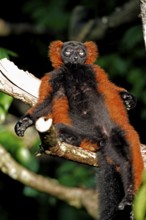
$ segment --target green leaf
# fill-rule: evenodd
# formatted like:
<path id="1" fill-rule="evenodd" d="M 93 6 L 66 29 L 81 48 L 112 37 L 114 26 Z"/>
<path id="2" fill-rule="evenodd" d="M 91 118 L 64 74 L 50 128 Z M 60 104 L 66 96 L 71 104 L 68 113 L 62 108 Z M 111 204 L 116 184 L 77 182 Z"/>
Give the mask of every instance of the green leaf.
<path id="1" fill-rule="evenodd" d="M 14 52 L 5 48 L 0 47 L 0 59 L 7 58 L 8 58 L 9 60 L 10 56 L 15 57 L 17 57 L 17 54 Z"/>
<path id="2" fill-rule="evenodd" d="M 25 196 L 33 197 L 37 197 L 40 193 L 40 192 L 30 187 L 26 186 L 25 185 L 23 192 Z"/>
<path id="3" fill-rule="evenodd" d="M 0 136 L 0 144 L 8 151 L 9 151 L 16 160 L 23 165 L 33 171 L 37 171 L 39 167 L 39 163 L 35 156 L 32 154 L 31 153 L 29 149 L 23 147 L 24 145 L 23 139 L 22 139 L 18 137 L 13 133 L 9 131 L 5 128 L 2 126 L 0 126 L 0 131 L 1 129 Z"/>
<path id="4" fill-rule="evenodd" d="M 69 19 L 69 12 L 65 10 L 64 10 L 67 0 L 59 0 L 61 1 L 56 0 L 52 0 L 47 2 L 46 1 L 42 1 L 30 0 L 32 1 L 28 1 L 24 6 L 24 11 L 30 14 L 34 21 L 43 26 L 56 30 L 62 30 L 65 28 L 67 28 L 67 26 Z"/>
<path id="5" fill-rule="evenodd" d="M 143 171 L 142 180 L 142 185 L 136 195 L 134 201 L 134 207 L 133 205 L 135 219 L 138 220 L 146 220 L 146 170 Z"/>
<path id="6" fill-rule="evenodd" d="M 14 99 L 10 96 L 3 93 L 0 93 L 0 123 L 2 123 L 4 121 L 7 114 L 7 112 L 13 100 Z"/>
<path id="7" fill-rule="evenodd" d="M 146 212 L 146 184 L 143 184 L 135 197 L 134 204 L 134 215 L 136 220 L 145 220 Z"/>
<path id="8" fill-rule="evenodd" d="M 144 170 L 142 178 L 143 181 L 146 185 L 146 170 Z"/>
<path id="9" fill-rule="evenodd" d="M 125 48 L 127 49 L 125 50 L 129 50 L 132 49 L 141 42 L 142 42 L 143 37 L 142 32 L 141 26 L 135 26 L 131 28 L 125 33 L 125 34 L 122 40 L 121 47 L 122 48 L 126 49 Z"/>
<path id="10" fill-rule="evenodd" d="M 111 54 L 107 56 L 104 56 L 104 57 L 97 60 L 97 64 L 99 64 L 103 69 L 107 70 L 108 75 L 110 74 L 111 77 L 124 76 L 126 75 L 127 71 L 128 67 L 129 69 L 130 61 L 128 61 L 124 59 L 116 54 Z"/>
<path id="11" fill-rule="evenodd" d="M 64 162 L 57 170 L 57 174 L 59 182 L 64 185 L 71 186 L 78 186 L 91 187 L 95 185 L 94 180 L 93 176 L 94 176 L 93 170 L 87 167 L 81 166 L 80 164 L 80 166 L 75 163 L 68 161 L 66 162 Z"/>

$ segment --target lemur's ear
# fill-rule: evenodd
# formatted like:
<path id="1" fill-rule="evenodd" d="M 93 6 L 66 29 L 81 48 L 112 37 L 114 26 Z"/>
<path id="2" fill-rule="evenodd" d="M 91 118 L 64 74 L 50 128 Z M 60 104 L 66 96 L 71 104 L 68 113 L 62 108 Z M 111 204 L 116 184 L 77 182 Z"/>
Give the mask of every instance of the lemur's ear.
<path id="1" fill-rule="evenodd" d="M 85 63 L 87 64 L 91 64 L 95 62 L 97 58 L 98 54 L 98 50 L 97 46 L 94 42 L 90 41 L 88 41 L 84 43 L 85 46 L 87 50 L 87 59 Z"/>
<path id="2" fill-rule="evenodd" d="M 56 69 L 60 67 L 63 63 L 61 57 L 61 52 L 63 44 L 63 42 L 58 40 L 56 41 L 54 41 L 50 43 L 49 48 L 49 53 L 50 61 L 52 62 L 52 66 Z"/>

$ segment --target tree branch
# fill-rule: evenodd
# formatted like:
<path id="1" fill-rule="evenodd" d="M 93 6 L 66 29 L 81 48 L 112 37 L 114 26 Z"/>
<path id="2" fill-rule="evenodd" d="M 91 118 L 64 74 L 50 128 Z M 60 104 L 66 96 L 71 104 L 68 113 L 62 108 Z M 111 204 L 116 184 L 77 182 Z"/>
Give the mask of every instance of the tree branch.
<path id="1" fill-rule="evenodd" d="M 9 153 L 4 149 L 0 146 L 0 168 L 4 173 L 26 185 L 34 188 L 38 190 L 49 194 L 55 196 L 60 199 L 77 208 L 84 207 L 93 218 L 97 218 L 97 193 L 95 190 L 91 190 L 76 188 L 71 188 L 60 185 L 56 180 L 49 178 L 45 178 L 30 171 L 16 163 Z M 40 80 L 36 78 L 31 74 L 18 69 L 13 63 L 6 59 L 2 59 L 0 62 L 0 90 L 24 102 L 32 105 L 37 102 L 38 93 L 40 82 Z M 45 152 L 46 154 L 61 157 L 78 162 L 87 164 L 93 166 L 98 166 L 98 162 L 96 157 L 96 153 L 91 152 L 69 145 L 65 143 L 60 143 L 56 138 L 56 134 L 52 126 L 50 131 L 42 134 L 40 132 L 40 137 L 44 145 L 46 145 L 47 149 Z M 142 154 L 146 166 L 146 145 L 141 145 Z"/>
<path id="2" fill-rule="evenodd" d="M 142 22 L 143 30 L 144 39 L 145 47 L 146 50 L 146 0 L 142 0 L 140 1 L 141 3 L 140 5 L 141 13 Z"/>
<path id="3" fill-rule="evenodd" d="M 110 28 L 114 28 L 119 27 L 119 26 L 129 22 L 137 18 L 139 14 L 139 1 L 137 0 L 131 0 L 123 4 L 123 6 L 116 8 L 114 12 L 112 14 L 103 16 L 104 17 L 93 19 L 89 19 L 88 14 L 88 9 L 87 9 L 83 6 L 77 6 L 73 11 L 71 18 L 69 28 L 70 26 L 69 33 L 69 39 L 72 40 L 81 41 L 85 41 L 86 39 L 95 40 L 103 38 L 103 37 L 106 33 L 106 31 Z"/>
<path id="4" fill-rule="evenodd" d="M 29 72 L 18 69 L 18 67 L 12 62 L 5 58 L 1 60 L 0 61 L 0 90 L 5 93 L 10 95 L 17 99 L 18 99 L 26 103 L 28 103 L 32 105 L 36 103 L 37 101 L 38 94 L 40 82 L 40 80 L 35 77 L 31 74 Z M 90 152 L 65 143 L 60 143 L 58 139 L 55 145 L 51 145 L 49 141 L 49 146 L 52 146 L 48 148 L 46 141 L 47 140 L 51 140 L 47 137 L 51 134 L 49 133 L 44 133 L 46 134 L 40 135 L 43 143 L 47 146 L 47 150 L 45 152 L 46 154 L 61 157 L 78 162 L 87 164 L 93 166 L 97 166 L 98 162 L 96 157 L 96 153 Z M 142 148 L 142 153 L 145 163 L 145 167 L 146 165 L 146 146 L 141 144 Z M 54 135 L 53 132 L 52 135 Z"/>
<path id="5" fill-rule="evenodd" d="M 14 63 L 9 61 L 9 60 L 5 58 L 0 60 L 0 90 L 5 93 L 13 97 L 31 105 L 34 105 L 37 101 L 40 83 L 40 80 L 35 77 L 31 74 L 26 71 L 20 70 Z"/>
<path id="6" fill-rule="evenodd" d="M 22 183 L 35 189 L 48 194 L 56 197 L 60 199 L 77 208 L 79 208 L 84 207 L 93 218 L 97 218 L 97 193 L 93 190 L 69 187 L 63 186 L 57 182 L 57 180 L 49 178 L 41 177 L 43 176 L 34 173 L 28 170 L 17 163 L 5 149 L 1 146 L 0 147 L 0 168 L 2 171 L 4 173 L 11 177 L 11 178 L 16 180 Z"/>
<path id="7" fill-rule="evenodd" d="M 12 62 L 5 58 L 1 60 L 0 61 L 0 90 L 5 93 L 10 95 L 17 99 L 18 99 L 24 102 L 32 105 L 36 103 L 37 101 L 38 94 L 40 82 L 40 80 L 35 77 L 31 74 L 26 71 L 21 70 Z M 48 149 L 45 153 L 51 155 L 55 155 L 61 157 L 78 162 L 84 163 L 89 165 L 96 166 L 97 164 L 96 154 L 92 152 L 86 151 L 82 149 L 78 148 L 74 146 L 71 146 L 65 143 L 61 143 L 58 141 L 56 145 Z M 44 141 L 46 136 L 47 134 L 48 137 L 48 133 L 46 133 L 46 135 L 42 135 L 41 136 L 43 142 L 45 143 Z"/>
<path id="8" fill-rule="evenodd" d="M 28 23 L 13 23 L 13 24 L 6 21 L 2 19 L 0 19 L 0 36 L 7 36 L 11 34 L 19 35 L 22 34 L 26 33 L 39 34 L 47 34 L 48 32 L 47 28 L 44 27 L 40 25 L 32 25 Z"/>
<path id="9" fill-rule="evenodd" d="M 48 149 L 44 151 L 45 154 L 55 156 L 62 157 L 69 160 L 75 161 L 80 163 L 89 165 L 94 166 L 98 166 L 97 160 L 96 153 L 84 150 L 75 146 L 62 142 L 61 142 L 57 139 L 55 130 L 52 126 L 51 128 L 48 132 L 42 133 L 40 133 L 39 132 L 41 141 L 44 147 L 44 149 L 46 148 Z"/>

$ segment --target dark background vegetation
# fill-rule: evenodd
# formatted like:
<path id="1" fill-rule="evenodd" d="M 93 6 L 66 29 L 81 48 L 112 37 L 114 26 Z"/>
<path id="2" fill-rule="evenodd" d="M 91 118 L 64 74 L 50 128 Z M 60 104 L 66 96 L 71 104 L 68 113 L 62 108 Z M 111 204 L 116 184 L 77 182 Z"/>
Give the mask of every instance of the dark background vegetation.
<path id="1" fill-rule="evenodd" d="M 101 18 L 109 17 L 114 12 L 119 10 L 128 1 L 124 0 L 113 0 L 109 1 L 103 0 L 94 0 L 96 1 L 86 0 L 71 1 L 63 0 L 25 0 L 18 1 L 15 0 L 11 1 L 4 1 L 0 8 L 0 18 L 9 23 L 10 27 L 15 27 L 11 33 L 4 36 L 0 35 L 0 57 L 8 56 L 18 67 L 28 71 L 40 78 L 46 72 L 52 69 L 48 56 L 48 46 L 51 41 L 58 39 L 64 41 L 77 39 L 83 25 L 92 20 L 100 21 Z M 124 87 L 129 91 L 133 93 L 137 99 L 137 107 L 129 112 L 130 120 L 140 135 L 142 144 L 146 143 L 145 131 L 146 127 L 146 79 L 145 52 L 140 14 L 139 5 L 134 18 L 124 23 L 120 22 L 118 26 L 108 27 L 102 36 L 91 36 L 89 32 L 82 40 L 93 40 L 97 43 L 100 55 L 97 61 L 109 74 L 110 79 L 118 85 Z M 1 125 L 0 142 L 4 147 L 10 151 L 17 161 L 38 173 L 55 178 L 65 185 L 73 186 L 94 187 L 94 170 L 86 166 L 77 165 L 76 163 L 68 162 L 62 159 L 43 157 L 41 159 L 35 158 L 34 153 L 39 144 L 38 138 L 32 143 L 26 144 L 27 155 L 24 156 L 24 142 L 16 137 L 13 131 L 9 131 L 8 126 L 10 122 L 14 125 L 17 119 L 11 116 L 20 117 L 26 109 L 23 103 L 14 100 L 10 106 L 6 119 Z M 52 197 L 36 191 L 24 186 L 16 181 L 12 180 L 4 174 L 0 173 L 0 220 L 7 220 L 30 219 L 41 220 L 54 219 L 58 220 L 75 219 L 91 219 L 84 210 L 77 210 Z M 73 30 L 70 25 L 77 18 L 72 15 L 77 6 L 82 6 L 85 14 L 79 23 L 77 22 Z M 26 30 L 20 30 L 26 24 Z M 99 30 L 104 25 L 99 23 Z M 94 24 L 90 31 L 95 28 Z M 3 96 L 0 93 L 2 101 Z"/>

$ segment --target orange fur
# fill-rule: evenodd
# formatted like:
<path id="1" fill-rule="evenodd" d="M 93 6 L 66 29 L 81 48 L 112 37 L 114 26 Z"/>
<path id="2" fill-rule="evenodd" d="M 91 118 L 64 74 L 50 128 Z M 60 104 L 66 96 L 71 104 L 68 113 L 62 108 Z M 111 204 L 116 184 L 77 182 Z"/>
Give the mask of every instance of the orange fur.
<path id="1" fill-rule="evenodd" d="M 126 140 L 129 142 L 132 156 L 132 160 L 134 173 L 134 177 L 135 191 L 138 189 L 141 183 L 141 175 L 143 168 L 143 162 L 140 150 L 140 142 L 139 137 L 137 133 L 130 124 L 126 110 L 122 100 L 119 94 L 120 91 L 125 91 L 125 89 L 118 87 L 108 80 L 108 76 L 103 69 L 96 65 L 94 65 L 94 70 L 96 75 L 96 79 L 98 83 L 98 90 L 103 96 L 107 109 L 112 120 L 120 127 L 125 131 Z M 63 123 L 68 125 L 72 125 L 72 122 L 69 116 L 69 107 L 67 98 L 65 96 L 61 97 L 56 97 L 53 101 L 52 113 L 53 123 L 55 124 L 59 123 Z M 59 41 L 53 41 L 49 47 L 49 54 L 52 65 L 55 69 L 59 68 L 63 63 L 60 55 L 63 44 L 63 42 Z M 90 64 L 94 63 L 98 55 L 97 47 L 95 43 L 90 41 L 84 43 L 87 50 L 87 57 L 86 64 Z M 48 97 L 52 90 L 51 86 L 48 82 L 50 78 L 49 74 L 42 78 L 42 82 L 40 88 L 40 95 L 38 105 L 47 97 Z M 80 147 L 87 150 L 92 151 L 96 151 L 98 148 L 97 144 L 91 143 L 86 139 L 81 142 Z M 29 113 L 33 112 L 34 108 L 29 109 Z M 118 108 L 114 107 L 118 105 Z"/>
<path id="2" fill-rule="evenodd" d="M 96 74 L 96 78 L 98 82 L 98 91 L 103 95 L 109 114 L 114 122 L 119 126 L 125 131 L 127 140 L 130 144 L 132 156 L 132 160 L 134 172 L 135 189 L 136 191 L 141 183 L 141 176 L 138 174 L 142 173 L 143 167 L 143 162 L 140 150 L 140 141 L 137 133 L 130 124 L 128 117 L 127 112 L 119 94 L 120 91 L 125 91 L 125 89 L 119 87 L 114 84 L 108 80 L 108 76 L 103 69 L 96 65 L 94 65 L 94 69 Z M 59 99 L 56 98 L 53 102 L 53 117 L 54 123 L 64 123 L 70 125 L 72 124 L 68 114 L 69 109 L 68 104 L 66 97 Z M 59 41 L 55 41 L 50 44 L 49 49 L 49 53 L 50 59 L 54 68 L 59 68 L 63 63 L 61 59 L 60 54 L 63 44 L 63 42 Z M 97 45 L 93 42 L 89 41 L 84 43 L 87 50 L 87 57 L 86 64 L 90 64 L 94 63 L 98 55 Z M 92 151 L 97 150 L 97 145 L 93 144 L 86 140 L 83 140 L 79 146 L 87 150 Z M 51 88 L 48 88 L 48 79 L 46 80 L 47 76 L 43 81 L 46 89 L 44 91 L 44 88 L 40 89 L 41 96 L 42 96 L 47 97 L 51 90 Z M 115 106 L 120 106 L 119 108 L 115 108 Z"/>
<path id="3" fill-rule="evenodd" d="M 141 184 L 142 177 L 142 173 L 144 166 L 142 157 L 140 149 L 140 142 L 138 134 L 130 124 L 129 121 L 127 111 L 123 102 L 120 95 L 120 91 L 125 91 L 125 89 L 119 87 L 109 81 L 108 76 L 103 69 L 102 69 L 97 65 L 93 65 L 93 67 L 97 83 L 97 89 L 99 93 L 103 96 L 104 102 L 110 117 L 113 122 L 119 127 L 124 131 L 126 140 L 129 144 L 130 150 L 130 154 L 128 164 L 132 159 L 132 166 L 134 186 L 135 193 L 139 188 Z M 70 118 L 69 111 L 69 105 L 67 97 L 65 95 L 65 91 L 53 94 L 52 100 L 50 99 L 51 102 L 48 108 L 45 105 L 45 115 L 46 119 L 51 118 L 53 119 L 53 124 L 55 125 L 61 123 L 71 126 L 73 125 L 72 119 Z M 31 115 L 37 107 L 43 106 L 44 102 L 51 94 L 53 90 L 51 83 L 49 82 L 51 78 L 51 74 L 47 73 L 41 80 L 41 83 L 39 91 L 39 99 L 36 105 L 30 109 L 27 113 Z M 57 69 L 64 65 L 64 64 L 61 58 L 61 51 L 63 46 L 63 42 L 59 41 L 54 41 L 50 44 L 49 49 L 49 53 L 50 61 L 52 62 L 52 66 Z M 90 41 L 83 43 L 87 50 L 87 58 L 85 63 L 90 65 L 94 63 L 98 55 L 97 47 L 95 43 Z M 91 142 L 87 139 L 83 139 L 80 144 L 80 147 L 86 150 L 94 152 L 100 150 L 100 146 L 96 143 Z M 107 163 L 115 166 L 116 171 L 120 173 L 121 169 L 121 165 L 114 164 L 114 162 L 110 156 L 108 156 L 104 159 L 106 159 Z M 126 192 L 128 194 L 128 188 Z"/>
<path id="4" fill-rule="evenodd" d="M 52 90 L 52 88 L 50 84 L 48 83 L 50 79 L 51 78 L 49 74 L 47 74 L 41 78 L 41 84 L 39 90 L 39 98 L 36 105 L 28 110 L 27 113 L 28 114 L 32 114 L 34 110 L 36 107 L 37 106 L 41 104 L 39 103 L 41 103 L 51 94 Z"/>
<path id="5" fill-rule="evenodd" d="M 71 125 L 72 124 L 68 114 L 69 110 L 69 107 L 67 98 L 65 96 L 60 98 L 55 98 L 53 101 L 52 114 L 53 112 L 53 122 L 54 124 L 63 123 L 69 125 Z"/>
<path id="6" fill-rule="evenodd" d="M 106 160 L 108 164 L 113 165 L 113 161 L 110 157 L 106 156 Z"/>
<path id="7" fill-rule="evenodd" d="M 141 183 L 141 175 L 144 167 L 140 149 L 140 142 L 139 137 L 137 133 L 130 124 L 129 121 L 128 117 L 127 112 L 119 94 L 117 91 L 117 87 L 112 83 L 108 80 L 106 73 L 101 68 L 96 65 L 95 64 L 94 68 L 96 75 L 96 79 L 98 82 L 98 91 L 102 94 L 106 104 L 107 109 L 112 120 L 125 131 L 126 139 L 129 143 L 132 156 L 132 161 L 133 165 L 134 175 L 135 191 L 137 191 Z M 114 107 L 118 105 L 118 108 Z"/>
<path id="8" fill-rule="evenodd" d="M 48 98 L 48 94 L 49 96 L 52 91 L 52 88 L 50 84 L 49 83 L 49 82 L 51 78 L 50 74 L 46 74 L 45 76 L 41 78 L 41 83 L 39 91 L 39 95 L 40 93 L 39 98 L 40 100 L 44 100 L 47 96 Z"/>
<path id="9" fill-rule="evenodd" d="M 63 44 L 63 42 L 58 40 L 56 41 L 51 42 L 50 46 L 49 47 L 49 53 L 50 61 L 52 62 L 52 66 L 56 69 L 58 69 L 62 64 L 63 66 L 63 63 L 61 59 L 61 56 L 60 55 Z"/>
<path id="10" fill-rule="evenodd" d="M 86 150 L 94 152 L 98 150 L 98 147 L 96 143 L 94 143 L 94 144 L 89 141 L 85 139 L 81 142 L 80 147 Z"/>
<path id="11" fill-rule="evenodd" d="M 86 46 L 87 52 L 87 58 L 85 63 L 87 64 L 91 64 L 95 62 L 98 55 L 97 47 L 95 43 L 91 41 L 88 42 L 88 41 L 84 43 L 85 48 Z"/>
<path id="12" fill-rule="evenodd" d="M 60 54 L 63 44 L 63 42 L 58 40 L 56 41 L 51 42 L 50 46 L 49 47 L 49 53 L 50 61 L 52 62 L 52 66 L 56 69 L 60 67 L 60 66 L 64 64 L 63 63 L 61 59 Z M 97 47 L 95 43 L 91 41 L 87 42 L 84 43 L 85 46 L 87 50 L 87 59 L 85 63 L 87 64 L 91 64 L 94 63 L 98 55 Z"/>

